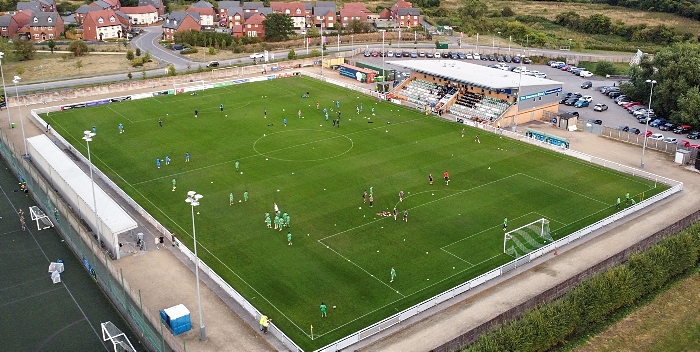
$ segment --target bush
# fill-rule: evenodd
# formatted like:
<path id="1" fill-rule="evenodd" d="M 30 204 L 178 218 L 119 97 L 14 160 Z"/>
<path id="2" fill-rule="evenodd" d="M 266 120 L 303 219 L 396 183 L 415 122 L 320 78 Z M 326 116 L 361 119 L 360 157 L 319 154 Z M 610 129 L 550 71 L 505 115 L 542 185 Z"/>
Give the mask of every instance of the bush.
<path id="1" fill-rule="evenodd" d="M 135 51 L 135 55 L 138 57 L 142 56 L 141 55 L 141 49 L 137 47 Z"/>
<path id="2" fill-rule="evenodd" d="M 193 54 L 198 52 L 199 51 L 195 48 L 188 48 L 181 51 L 180 50 L 180 54 L 184 55 L 189 54 Z"/>
<path id="3" fill-rule="evenodd" d="M 134 57 L 134 53 L 131 49 L 127 50 L 126 55 L 126 59 L 130 61 L 134 60 L 135 56 Z"/>
<path id="4" fill-rule="evenodd" d="M 594 73 L 600 76 L 606 77 L 604 76 L 608 75 L 614 75 L 618 74 L 617 68 L 615 67 L 613 63 L 606 61 L 601 61 L 596 64 L 595 72 Z"/>
<path id="5" fill-rule="evenodd" d="M 81 40 L 75 40 L 70 43 L 68 50 L 72 52 L 74 56 L 78 57 L 89 54 L 89 48 L 87 44 L 83 41 Z"/>
<path id="6" fill-rule="evenodd" d="M 290 51 L 288 53 L 287 58 L 290 60 L 294 59 L 296 55 L 294 49 L 290 49 Z"/>
<path id="7" fill-rule="evenodd" d="M 139 58 L 137 58 L 132 60 L 132 67 L 139 67 L 143 66 L 143 60 Z"/>

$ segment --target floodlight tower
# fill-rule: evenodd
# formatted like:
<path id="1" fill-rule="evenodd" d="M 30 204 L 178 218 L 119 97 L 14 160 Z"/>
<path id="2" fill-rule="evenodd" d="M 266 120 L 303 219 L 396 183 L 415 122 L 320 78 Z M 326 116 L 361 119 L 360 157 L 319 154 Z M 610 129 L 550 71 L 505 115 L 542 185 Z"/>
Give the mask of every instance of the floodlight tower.
<path id="1" fill-rule="evenodd" d="M 17 85 L 21 79 L 21 77 L 19 76 L 14 76 L 13 82 L 15 86 L 16 90 L 16 98 L 17 100 L 20 117 L 20 122 L 22 131 L 22 135 L 24 146 L 24 152 L 23 157 L 28 157 L 27 146 L 24 128 L 23 127 L 23 120 L 21 112 L 21 105 L 19 102 L 18 90 Z"/>
<path id="2" fill-rule="evenodd" d="M 93 165 L 91 161 L 91 156 L 90 149 L 89 145 L 93 138 L 96 134 L 91 131 L 85 130 L 82 139 L 86 141 L 87 147 L 89 164 L 91 185 L 92 189 L 93 202 L 93 206 L 95 218 L 95 222 L 98 244 L 101 249 L 102 244 L 100 231 L 100 227 L 99 223 L 100 221 L 98 216 L 96 198 L 94 182 L 93 175 Z"/>
<path id="3" fill-rule="evenodd" d="M 4 56 L 4 52 L 0 52 L 0 74 L 2 78 L 3 88 L 3 92 L 4 100 L 6 105 L 5 106 L 7 110 L 8 118 L 8 122 L 10 129 L 12 126 L 10 112 L 9 106 L 7 105 L 8 103 L 7 95 L 4 77 L 4 72 L 2 68 L 2 59 Z"/>
<path id="4" fill-rule="evenodd" d="M 197 253 L 197 244 L 195 227 L 194 214 L 194 207 L 199 205 L 199 200 L 204 197 L 194 191 L 189 191 L 186 198 L 185 202 L 191 205 L 192 222 L 193 232 L 194 248 L 195 262 L 196 284 L 198 307 L 199 312 L 200 330 L 200 340 L 205 342 L 206 336 L 205 327 L 203 323 L 201 301 L 199 279 L 199 261 Z"/>
<path id="5" fill-rule="evenodd" d="M 641 160 L 641 168 L 644 169 L 645 165 L 644 161 L 645 151 L 647 143 L 647 140 L 648 136 L 646 136 L 648 130 L 649 124 L 649 118 L 651 110 L 652 97 L 653 93 L 653 88 L 657 81 L 649 79 L 648 79 L 644 82 L 652 84 L 651 85 L 650 91 L 649 104 L 648 109 L 646 115 L 646 124 L 645 137 L 644 139 Z"/>

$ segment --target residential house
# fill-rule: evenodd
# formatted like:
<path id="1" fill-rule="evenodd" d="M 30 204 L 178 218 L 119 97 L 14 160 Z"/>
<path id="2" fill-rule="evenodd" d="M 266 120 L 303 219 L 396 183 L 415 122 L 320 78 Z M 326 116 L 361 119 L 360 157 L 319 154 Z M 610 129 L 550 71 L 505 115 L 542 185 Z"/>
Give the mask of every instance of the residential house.
<path id="1" fill-rule="evenodd" d="M 409 8 L 405 7 L 397 9 L 397 17 L 395 21 L 399 27 L 406 27 L 408 28 L 421 26 L 420 21 L 420 9 L 416 8 Z"/>
<path id="2" fill-rule="evenodd" d="M 219 7 L 220 25 L 229 28 L 233 28 L 234 25 L 243 25 L 244 21 L 244 10 L 237 1 L 219 1 Z M 237 3 L 240 6 L 236 6 Z"/>
<path id="3" fill-rule="evenodd" d="M 265 15 L 261 13 L 255 13 L 246 20 L 244 26 L 244 34 L 250 37 L 255 37 L 264 38 L 264 29 L 263 22 L 265 19 Z"/>
<path id="4" fill-rule="evenodd" d="M 216 17 L 216 13 L 214 9 L 212 4 L 204 0 L 200 0 L 200 1 L 191 5 L 185 12 L 195 12 L 199 14 L 200 21 L 199 22 L 201 26 L 214 26 L 214 18 Z"/>
<path id="5" fill-rule="evenodd" d="M 202 27 L 199 21 L 199 13 L 195 12 L 172 12 L 164 21 L 162 26 L 163 30 L 163 35 L 162 33 L 163 40 L 173 41 L 175 32 L 193 30 L 200 31 Z"/>
<path id="6" fill-rule="evenodd" d="M 154 23 L 158 22 L 158 13 L 156 8 L 149 4 L 149 5 L 133 7 L 123 7 L 119 10 L 128 16 L 131 24 L 136 25 L 150 25 Z"/>
<path id="7" fill-rule="evenodd" d="M 398 15 L 398 10 L 402 8 L 410 8 L 412 7 L 412 3 L 404 0 L 399 0 L 393 5 L 392 6 L 390 11 L 391 13 L 391 19 L 392 19 L 396 20 Z"/>
<path id="8" fill-rule="evenodd" d="M 313 26 L 320 28 L 335 28 L 337 19 L 336 12 L 336 7 L 335 2 L 323 1 L 317 1 L 316 5 L 313 9 Z"/>
<path id="9" fill-rule="evenodd" d="M 39 1 L 31 1 L 27 2 L 18 2 L 17 5 L 17 10 L 20 11 L 24 11 L 29 10 L 35 12 L 39 12 L 41 11 L 41 7 Z"/>
<path id="10" fill-rule="evenodd" d="M 0 36 L 7 38 L 12 38 L 17 32 L 19 28 L 18 23 L 12 15 L 8 14 L 3 14 L 5 15 L 0 16 Z"/>
<path id="11" fill-rule="evenodd" d="M 83 23 L 84 19 L 89 12 L 98 11 L 100 11 L 105 10 L 100 7 L 96 6 L 92 6 L 85 4 L 86 5 L 81 5 L 75 12 L 75 16 L 76 24 L 80 25 Z"/>
<path id="12" fill-rule="evenodd" d="M 162 1 L 163 0 L 139 0 L 138 5 L 138 6 L 142 6 L 151 5 L 155 8 L 157 9 L 159 17 L 162 17 L 164 14 L 164 7 L 165 7 Z"/>
<path id="13" fill-rule="evenodd" d="M 340 11 L 340 25 L 344 27 L 348 25 L 352 20 L 356 19 L 365 22 L 372 19 L 379 16 L 373 13 L 365 7 L 364 3 L 357 2 L 355 3 L 345 3 L 343 8 Z"/>
<path id="14" fill-rule="evenodd" d="M 120 10 L 121 7 L 120 0 L 101 0 L 104 2 L 108 4 L 112 10 Z"/>
<path id="15" fill-rule="evenodd" d="M 243 3 L 243 9 L 245 13 L 256 13 L 260 11 L 264 6 L 265 5 L 261 2 L 248 1 Z"/>
<path id="16" fill-rule="evenodd" d="M 103 10 L 111 9 L 111 5 L 108 3 L 104 1 L 100 0 L 96 0 L 89 4 L 88 6 L 99 8 Z"/>
<path id="17" fill-rule="evenodd" d="M 111 9 L 106 9 L 108 10 L 95 11 L 88 13 L 83 22 L 83 39 L 85 40 L 100 41 L 108 39 L 117 39 L 123 37 L 127 28 L 124 27 L 118 15 Z"/>
<path id="18" fill-rule="evenodd" d="M 285 14 L 291 17 L 293 21 L 295 28 L 301 29 L 306 27 L 306 15 L 307 17 L 306 9 L 304 3 L 300 2 L 274 2 L 274 1 L 269 3 L 273 13 L 281 14 Z"/>
<path id="19" fill-rule="evenodd" d="M 31 15 L 36 12 L 38 12 L 39 11 L 25 10 L 21 10 L 23 11 L 19 11 L 13 15 L 13 17 L 17 23 L 18 27 L 18 31 L 28 24 L 31 20 Z"/>
<path id="20" fill-rule="evenodd" d="M 64 31 L 64 24 L 62 19 L 57 12 L 35 12 L 30 15 L 30 20 L 28 24 L 22 28 L 18 30 L 18 33 L 25 35 L 32 40 L 37 41 L 43 41 L 51 39 L 58 39 Z"/>
<path id="21" fill-rule="evenodd" d="M 38 0 L 38 1 L 40 5 L 40 10 L 43 12 L 53 12 L 57 11 L 56 6 L 56 4 L 54 0 Z"/>

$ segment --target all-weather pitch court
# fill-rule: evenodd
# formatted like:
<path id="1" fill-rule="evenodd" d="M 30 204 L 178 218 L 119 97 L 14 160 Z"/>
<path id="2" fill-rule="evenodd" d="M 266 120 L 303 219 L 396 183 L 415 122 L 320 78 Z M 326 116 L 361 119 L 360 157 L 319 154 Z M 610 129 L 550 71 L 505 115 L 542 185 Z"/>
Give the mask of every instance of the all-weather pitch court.
<path id="1" fill-rule="evenodd" d="M 608 216 L 627 206 L 626 193 L 637 202 L 662 191 L 668 187 L 480 130 L 456 124 L 305 77 L 292 77 L 166 96 L 41 115 L 78 150 L 87 154 L 82 132 L 95 127 L 97 133 L 90 145 L 93 163 L 189 247 L 193 248 L 191 208 L 185 201 L 188 190 L 204 195 L 194 213 L 200 258 L 305 350 L 316 349 L 512 260 L 517 255 L 557 239 Z M 289 227 L 274 229 L 274 205 L 289 216 Z M 327 317 L 322 317 L 321 302 L 327 307 Z M 266 213 L 270 213 L 270 228 L 266 225 Z"/>

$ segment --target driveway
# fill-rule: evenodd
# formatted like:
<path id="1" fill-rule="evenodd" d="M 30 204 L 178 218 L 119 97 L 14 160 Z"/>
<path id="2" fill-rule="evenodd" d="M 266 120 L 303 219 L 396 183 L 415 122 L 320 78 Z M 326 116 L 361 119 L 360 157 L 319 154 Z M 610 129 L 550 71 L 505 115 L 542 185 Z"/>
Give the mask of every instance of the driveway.
<path id="1" fill-rule="evenodd" d="M 178 71 L 186 69 L 189 61 L 178 54 L 175 51 L 165 48 L 157 42 L 161 39 L 162 27 L 158 26 L 152 26 L 143 28 L 144 32 L 131 41 L 131 46 L 134 47 L 140 48 L 142 52 L 148 51 L 153 57 L 159 61 L 173 64 Z"/>

